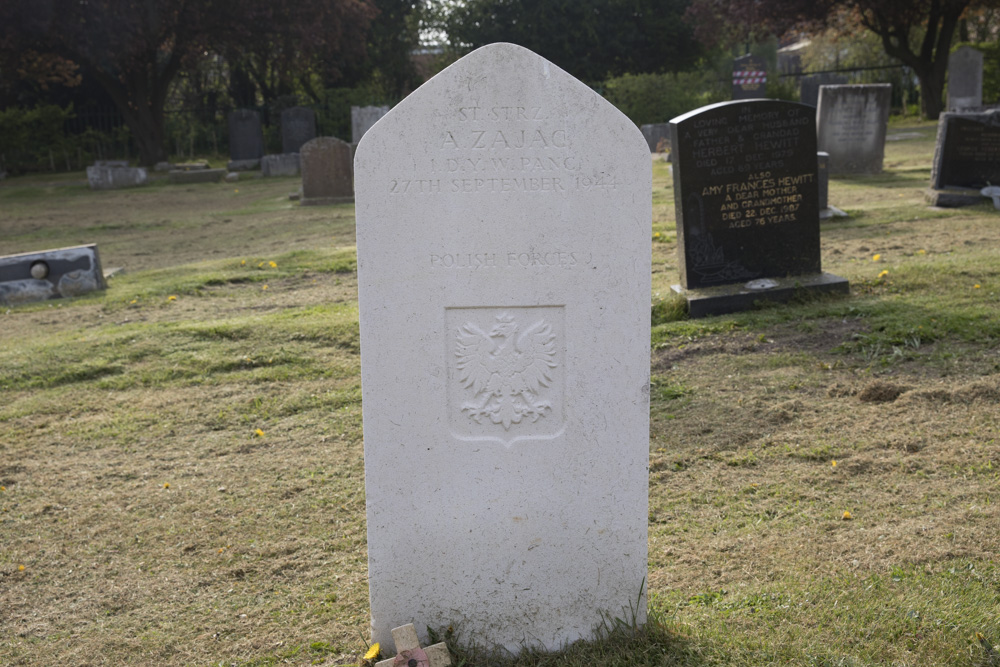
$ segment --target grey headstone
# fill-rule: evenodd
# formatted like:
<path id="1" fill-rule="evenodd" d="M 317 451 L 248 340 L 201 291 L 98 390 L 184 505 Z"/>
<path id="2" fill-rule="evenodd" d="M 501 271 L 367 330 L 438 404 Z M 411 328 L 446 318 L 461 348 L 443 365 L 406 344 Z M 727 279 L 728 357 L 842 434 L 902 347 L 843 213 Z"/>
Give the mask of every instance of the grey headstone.
<path id="1" fill-rule="evenodd" d="M 693 317 L 745 309 L 758 300 L 788 300 L 799 290 L 846 292 L 847 280 L 821 272 L 818 179 L 814 108 L 803 104 L 773 100 L 747 100 L 710 105 L 673 119 L 670 123 L 678 246 L 681 284 L 674 289 L 687 297 L 690 313 Z"/>
<path id="2" fill-rule="evenodd" d="M 657 124 L 649 124 L 641 125 L 640 129 L 650 149 L 650 153 L 665 152 L 669 152 L 669 123 L 659 123 Z M 659 148 L 666 148 L 663 152 Z M 661 142 L 666 145 L 661 147 Z"/>
<path id="3" fill-rule="evenodd" d="M 882 172 L 891 96 L 891 84 L 867 84 L 863 85 L 821 85 L 816 115 L 817 121 L 818 150 L 829 153 L 829 174 L 878 173 Z"/>
<path id="4" fill-rule="evenodd" d="M 767 77 L 764 63 L 760 59 L 749 54 L 733 59 L 733 83 L 732 92 L 733 100 L 757 99 L 766 97 L 766 85 Z"/>
<path id="5" fill-rule="evenodd" d="M 231 111 L 228 118 L 229 130 L 229 137 L 230 159 L 234 161 L 251 160 L 259 160 L 264 154 L 264 144 L 260 116 L 257 111 L 243 109 Z"/>
<path id="6" fill-rule="evenodd" d="M 261 172 L 263 177 L 288 176 L 297 176 L 300 172 L 300 154 L 296 152 L 289 153 L 266 155 L 261 159 Z"/>
<path id="7" fill-rule="evenodd" d="M 367 106 L 365 107 L 352 107 L 351 112 L 352 134 L 352 143 L 356 145 L 360 142 L 362 136 L 382 117 L 389 111 L 389 106 Z"/>
<path id="8" fill-rule="evenodd" d="M 0 303 L 7 305 L 37 301 L 53 298 L 75 296 L 106 288 L 96 244 L 72 247 L 0 257 Z"/>
<path id="9" fill-rule="evenodd" d="M 988 185 L 1000 184 L 1000 109 L 979 113 L 943 113 L 939 120 L 934 160 L 932 165 L 931 186 L 936 189 L 957 188 L 980 189 Z"/>
<path id="10" fill-rule="evenodd" d="M 282 153 L 287 154 L 298 153 L 302 145 L 316 137 L 316 119 L 315 112 L 311 109 L 303 107 L 293 107 L 283 111 L 281 115 Z"/>
<path id="11" fill-rule="evenodd" d="M 86 171 L 89 185 L 91 189 L 100 190 L 107 190 L 139 186 L 145 184 L 148 179 L 147 169 L 140 167 L 114 166 L 104 166 L 99 162 L 93 166 L 87 167 Z"/>
<path id="12" fill-rule="evenodd" d="M 802 77 L 800 84 L 800 101 L 805 104 L 815 107 L 818 105 L 819 88 L 823 85 L 840 85 L 849 83 L 846 76 L 835 74 L 825 73 Z"/>
<path id="13" fill-rule="evenodd" d="M 352 149 L 350 145 L 334 137 L 319 137 L 306 143 L 300 151 L 300 164 L 303 187 L 301 205 L 320 205 L 353 201 L 354 194 Z"/>
<path id="14" fill-rule="evenodd" d="M 983 67 L 984 55 L 981 51 L 969 46 L 962 46 L 950 54 L 948 67 L 947 108 L 951 111 L 959 111 L 965 109 L 977 109 L 982 106 L 983 84 Z"/>

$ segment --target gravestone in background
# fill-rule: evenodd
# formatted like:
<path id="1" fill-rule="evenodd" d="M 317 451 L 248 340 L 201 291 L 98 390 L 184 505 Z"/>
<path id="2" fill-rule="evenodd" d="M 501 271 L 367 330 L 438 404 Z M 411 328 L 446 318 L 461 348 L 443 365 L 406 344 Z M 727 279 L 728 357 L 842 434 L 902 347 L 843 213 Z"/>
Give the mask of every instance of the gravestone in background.
<path id="1" fill-rule="evenodd" d="M 821 271 L 816 138 L 813 107 L 803 104 L 770 100 L 728 102 L 707 106 L 676 118 L 670 122 L 678 247 L 681 283 L 673 289 L 686 295 L 692 317 L 746 309 L 758 300 L 786 300 L 802 290 L 847 292 L 847 281 Z"/>
<path id="2" fill-rule="evenodd" d="M 848 80 L 846 76 L 835 74 L 824 73 L 802 77 L 800 84 L 800 101 L 805 104 L 815 107 L 818 105 L 819 88 L 824 85 L 838 85 L 847 84 Z"/>
<path id="3" fill-rule="evenodd" d="M 315 112 L 311 109 L 303 107 L 293 107 L 284 110 L 281 114 L 282 154 L 289 154 L 298 153 L 303 145 L 316 137 L 316 123 Z"/>
<path id="4" fill-rule="evenodd" d="M 881 173 L 883 166 L 884 151 L 891 97 L 891 84 L 866 84 L 862 85 L 821 85 L 816 116 L 818 150 L 829 153 L 829 170 L 831 175 L 862 173 Z"/>
<path id="5" fill-rule="evenodd" d="M 303 146 L 299 155 L 299 160 L 302 177 L 301 205 L 323 205 L 353 201 L 354 193 L 352 151 L 350 145 L 334 137 L 319 137 L 308 142 Z"/>
<path id="6" fill-rule="evenodd" d="M 261 175 L 264 177 L 287 176 L 294 176 L 300 174 L 300 154 L 296 152 L 294 153 L 289 153 L 265 155 L 261 159 Z"/>
<path id="7" fill-rule="evenodd" d="M 606 616 L 644 621 L 647 538 L 651 165 L 647 144 L 634 124 L 600 96 L 555 65 L 519 46 L 493 43 L 466 56 L 413 92 L 366 134 L 357 150 L 355 171 L 369 568 L 373 639 L 391 647 L 390 628 L 411 622 L 420 630 L 455 625 L 471 642 L 516 650 L 524 644 L 554 649 L 591 634 Z"/>
<path id="8" fill-rule="evenodd" d="M 979 192 L 984 186 L 1000 184 L 1000 109 L 979 113 L 943 113 L 939 120 L 936 146 L 931 176 L 931 186 L 936 192 L 930 193 L 931 202 L 940 206 L 959 206 L 979 203 L 983 200 Z"/>
<path id="9" fill-rule="evenodd" d="M 732 96 L 734 100 L 761 98 L 766 97 L 766 83 L 767 79 L 764 63 L 759 59 L 749 54 L 733 59 L 733 81 Z"/>
<path id="10" fill-rule="evenodd" d="M 260 116 L 256 111 L 243 109 L 231 111 L 228 117 L 230 161 L 227 167 L 231 170 L 242 170 L 256 168 L 259 164 L 260 159 L 264 154 L 264 147 Z"/>
<path id="11" fill-rule="evenodd" d="M 352 139 L 352 144 L 358 144 L 365 133 L 381 118 L 389 111 L 389 106 L 367 106 L 365 107 L 351 107 Z"/>
<path id="12" fill-rule="evenodd" d="M 9 305 L 38 301 L 54 298 L 76 296 L 106 288 L 97 246 L 87 245 L 13 255 L 0 257 L 0 304 Z"/>
<path id="13" fill-rule="evenodd" d="M 127 161 L 98 161 L 92 166 L 88 166 L 86 170 L 89 188 L 96 190 L 107 190 L 134 187 L 145 184 L 148 180 L 148 174 L 145 167 L 129 167 Z"/>
<path id="14" fill-rule="evenodd" d="M 982 52 L 970 46 L 962 46 L 949 55 L 948 67 L 947 104 L 948 111 L 956 111 L 967 109 L 976 110 L 982 106 L 983 82 L 983 68 L 984 56 Z"/>
<path id="15" fill-rule="evenodd" d="M 659 123 L 655 124 L 647 124 L 639 127 L 648 145 L 651 153 L 664 152 L 669 152 L 669 124 L 665 123 Z M 661 148 L 667 149 L 661 152 Z"/>

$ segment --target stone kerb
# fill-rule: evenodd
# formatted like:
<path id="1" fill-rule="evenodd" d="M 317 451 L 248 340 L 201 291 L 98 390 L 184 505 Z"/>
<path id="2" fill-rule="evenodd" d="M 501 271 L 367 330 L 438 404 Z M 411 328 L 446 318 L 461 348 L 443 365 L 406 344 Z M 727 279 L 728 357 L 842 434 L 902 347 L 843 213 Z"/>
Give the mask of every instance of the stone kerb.
<path id="1" fill-rule="evenodd" d="M 864 84 L 860 85 L 821 85 L 816 115 L 818 150 L 829 154 L 829 171 L 830 175 L 864 173 L 873 174 L 882 172 L 891 96 L 891 84 Z"/>
<path id="2" fill-rule="evenodd" d="M 148 174 L 145 167 L 128 167 L 127 162 L 107 161 L 99 161 L 92 166 L 88 166 L 86 170 L 89 187 L 96 190 L 108 190 L 140 186 L 148 182 Z"/>
<path id="3" fill-rule="evenodd" d="M 301 205 L 323 205 L 354 202 L 354 186 L 352 152 L 352 146 L 334 137 L 318 137 L 304 144 L 300 153 L 300 165 L 302 177 L 302 188 Z"/>
<path id="4" fill-rule="evenodd" d="M 355 158 L 357 230 L 369 568 L 373 638 L 391 649 L 390 629 L 412 621 L 420 630 L 455 624 L 481 644 L 515 651 L 524 644 L 555 649 L 592 634 L 605 616 L 644 619 L 647 536 L 651 162 L 645 138 L 626 116 L 560 68 L 518 45 L 494 44 L 474 51 L 434 77 L 389 112 L 362 139 Z M 493 365 L 508 359 L 509 371 Z"/>

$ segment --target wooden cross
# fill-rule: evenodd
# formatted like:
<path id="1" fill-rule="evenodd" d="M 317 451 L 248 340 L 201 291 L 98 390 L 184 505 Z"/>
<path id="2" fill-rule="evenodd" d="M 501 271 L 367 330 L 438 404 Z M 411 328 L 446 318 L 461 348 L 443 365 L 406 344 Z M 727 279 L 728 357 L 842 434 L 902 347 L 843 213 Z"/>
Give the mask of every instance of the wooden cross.
<path id="1" fill-rule="evenodd" d="M 395 657 L 376 662 L 376 667 L 449 667 L 451 664 L 450 655 L 444 642 L 421 649 L 413 623 L 392 629 L 391 633 L 398 653 Z"/>

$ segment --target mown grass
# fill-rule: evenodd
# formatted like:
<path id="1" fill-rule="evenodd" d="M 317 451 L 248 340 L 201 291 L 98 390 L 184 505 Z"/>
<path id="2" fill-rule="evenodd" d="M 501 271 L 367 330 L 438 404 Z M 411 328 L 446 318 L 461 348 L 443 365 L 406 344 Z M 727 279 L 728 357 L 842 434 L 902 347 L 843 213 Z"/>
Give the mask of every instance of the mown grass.
<path id="1" fill-rule="evenodd" d="M 106 266 L 127 266 L 103 294 L 7 309 L 0 316 L 0 659 L 3 664 L 358 664 L 365 650 L 368 623 L 358 315 L 351 206 L 301 210 L 286 200 L 293 183 L 258 180 L 179 189 L 162 184 L 130 192 L 92 193 L 69 177 L 8 180 L 0 187 L 2 247 L 7 253 L 98 240 Z M 985 206 L 959 211 L 929 210 L 923 203 L 933 145 L 933 125 L 908 120 L 891 128 L 918 136 L 888 143 L 885 175 L 833 179 L 830 201 L 851 216 L 822 223 L 824 269 L 851 279 L 852 293 L 691 321 L 669 287 L 678 280 L 672 187 L 666 164 L 654 163 L 652 341 L 649 531 L 649 623 L 637 629 L 629 618 L 606 618 L 595 641 L 575 644 L 560 652 L 496 657 L 455 626 L 431 629 L 450 644 L 456 665 L 578 666 L 759 665 L 988 665 L 1000 634 L 1000 530 L 1000 308 L 1000 269 L 994 249 L 999 217 Z"/>

